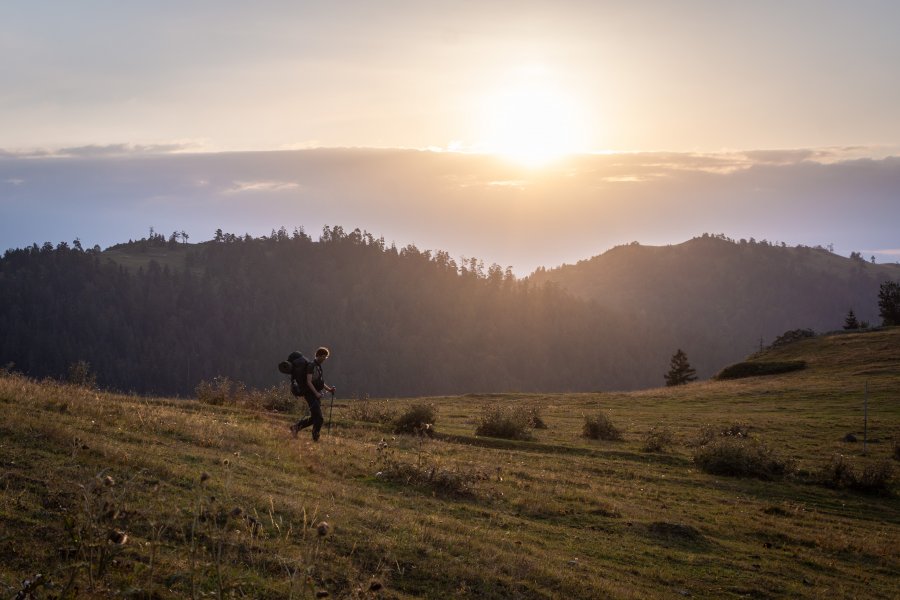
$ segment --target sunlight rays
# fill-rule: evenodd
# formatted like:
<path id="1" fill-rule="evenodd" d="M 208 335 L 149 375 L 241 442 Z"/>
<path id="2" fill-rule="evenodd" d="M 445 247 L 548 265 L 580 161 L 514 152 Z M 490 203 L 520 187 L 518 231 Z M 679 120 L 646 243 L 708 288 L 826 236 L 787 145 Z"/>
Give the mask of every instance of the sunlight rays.
<path id="1" fill-rule="evenodd" d="M 485 96 L 481 106 L 483 139 L 480 145 L 486 152 L 504 157 L 528 167 L 539 167 L 570 154 L 586 151 L 586 127 L 583 112 L 576 99 L 549 76 L 543 68 L 520 69 L 512 81 L 502 84 Z"/>

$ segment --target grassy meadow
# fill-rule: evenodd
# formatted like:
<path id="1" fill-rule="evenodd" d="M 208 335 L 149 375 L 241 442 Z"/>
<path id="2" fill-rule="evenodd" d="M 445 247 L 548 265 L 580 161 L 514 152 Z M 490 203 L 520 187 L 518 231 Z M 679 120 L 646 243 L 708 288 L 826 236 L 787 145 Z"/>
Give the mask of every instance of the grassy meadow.
<path id="1" fill-rule="evenodd" d="M 900 431 L 900 328 L 806 339 L 750 359 L 806 362 L 806 369 L 783 374 L 622 393 L 469 395 L 456 397 L 335 401 L 332 424 L 316 445 L 305 431 L 293 440 L 287 428 L 298 416 L 260 410 L 247 403 L 222 404 L 123 395 L 3 373 L 0 384 L 0 594 L 12 598 L 685 598 L 896 598 L 900 592 L 900 507 L 894 482 L 869 491 L 836 484 L 835 463 L 858 474 L 896 472 Z M 718 438 L 728 428 L 759 442 L 785 466 L 783 476 L 766 478 L 714 475 L 703 471 L 693 457 L 704 433 Z M 493 407 L 533 416 L 546 427 L 529 430 L 532 439 L 512 440 L 474 435 L 486 409 Z M 434 409 L 434 436 L 396 434 L 388 419 L 422 403 Z M 583 438 L 585 419 L 603 413 L 621 431 L 620 441 Z M 650 432 L 665 432 L 658 452 L 645 449 Z M 868 444 L 863 448 L 863 407 L 868 384 Z"/>

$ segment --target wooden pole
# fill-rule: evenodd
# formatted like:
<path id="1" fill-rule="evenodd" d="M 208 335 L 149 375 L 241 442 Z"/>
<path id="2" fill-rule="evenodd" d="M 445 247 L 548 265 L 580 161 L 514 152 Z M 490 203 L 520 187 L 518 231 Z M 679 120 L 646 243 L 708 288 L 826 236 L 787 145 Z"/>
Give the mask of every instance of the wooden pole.
<path id="1" fill-rule="evenodd" d="M 867 423 L 868 401 L 868 379 L 865 383 L 864 402 L 864 452 L 862 453 L 867 454 Z"/>

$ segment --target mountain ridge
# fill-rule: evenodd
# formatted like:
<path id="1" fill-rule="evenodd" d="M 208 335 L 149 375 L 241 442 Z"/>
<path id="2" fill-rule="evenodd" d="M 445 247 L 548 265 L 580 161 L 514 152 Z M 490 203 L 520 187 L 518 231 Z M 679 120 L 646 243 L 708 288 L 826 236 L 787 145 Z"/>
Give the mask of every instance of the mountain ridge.
<path id="1" fill-rule="evenodd" d="M 529 279 L 540 284 L 550 282 L 605 309 L 641 320 L 641 326 L 658 332 L 672 346 L 684 347 L 693 363 L 696 358 L 701 376 L 713 375 L 713 357 L 732 362 L 774 340 L 782 332 L 803 327 L 820 332 L 840 329 L 848 310 L 853 310 L 859 320 L 879 325 L 877 294 L 881 282 L 900 279 L 900 264 L 878 264 L 838 256 L 825 249 L 730 240 L 721 236 L 704 235 L 673 246 L 645 246 L 634 243 L 617 247 L 585 261 L 533 273 Z"/>

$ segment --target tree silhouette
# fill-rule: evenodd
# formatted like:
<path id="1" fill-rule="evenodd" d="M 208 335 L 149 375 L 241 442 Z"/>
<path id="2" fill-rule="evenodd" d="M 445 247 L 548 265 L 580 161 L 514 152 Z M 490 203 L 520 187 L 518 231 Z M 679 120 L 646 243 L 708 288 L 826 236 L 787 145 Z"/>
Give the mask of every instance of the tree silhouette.
<path id="1" fill-rule="evenodd" d="M 683 385 L 688 383 L 697 379 L 695 370 L 689 363 L 686 353 L 679 348 L 676 353 L 672 356 L 670 363 L 670 370 L 664 376 L 667 386 Z"/>
<path id="2" fill-rule="evenodd" d="M 859 329 L 860 325 L 852 309 L 848 311 L 843 328 L 843 329 L 848 330 L 852 330 Z"/>
<path id="3" fill-rule="evenodd" d="M 883 325 L 887 326 L 900 325 L 900 283 L 890 281 L 886 281 L 881 284 L 878 296 L 879 302 L 880 315 L 883 320 Z"/>

